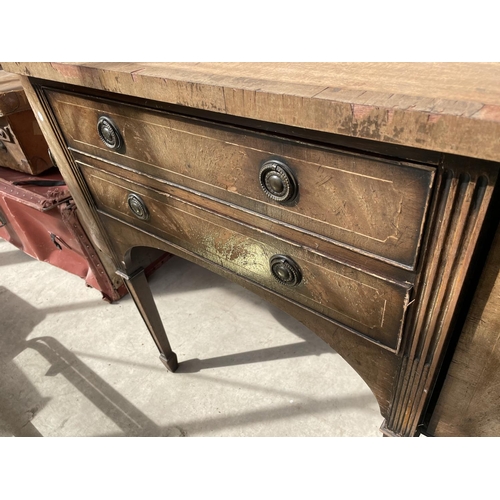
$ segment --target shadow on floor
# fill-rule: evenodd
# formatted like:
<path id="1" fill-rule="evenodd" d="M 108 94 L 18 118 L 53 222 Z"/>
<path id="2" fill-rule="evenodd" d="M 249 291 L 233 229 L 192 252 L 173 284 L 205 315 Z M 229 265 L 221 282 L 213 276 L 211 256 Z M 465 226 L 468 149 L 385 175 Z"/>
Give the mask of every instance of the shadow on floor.
<path id="1" fill-rule="evenodd" d="M 128 436 L 179 436 L 177 429 L 161 429 L 151 420 L 72 353 L 53 337 L 39 337 L 27 342 L 27 348 L 34 349 L 49 362 L 51 366 L 45 375 L 50 376 L 61 375 L 76 389 L 91 402 L 123 431 L 123 435 Z"/>
<path id="2" fill-rule="evenodd" d="M 159 427 L 159 432 L 170 432 L 174 429 L 178 430 L 182 436 L 187 436 L 192 435 L 201 436 L 225 429 L 240 427 L 259 422 L 268 422 L 301 416 L 310 415 L 318 415 L 331 412 L 333 406 L 337 410 L 341 411 L 350 408 L 365 408 L 374 401 L 372 395 L 362 395 L 327 399 L 319 401 L 310 401 L 293 406 L 286 405 L 265 409 L 250 411 L 237 415 L 224 415 L 212 417 L 208 419 L 193 419 L 173 422 L 169 427 Z M 123 434 L 107 434 L 106 436 L 123 436 Z"/>
<path id="3" fill-rule="evenodd" d="M 373 399 L 372 395 L 353 396 L 320 400 L 310 400 L 302 402 L 296 406 L 283 405 L 267 409 L 251 411 L 236 415 L 225 415 L 208 419 L 193 419 L 176 422 L 166 427 L 161 427 L 156 424 L 99 376 L 53 337 L 40 337 L 26 342 L 26 348 L 35 350 L 51 364 L 45 376 L 62 376 L 97 408 L 121 429 L 120 433 L 107 435 L 112 436 L 142 436 L 175 437 L 186 436 L 191 433 L 201 434 L 233 427 L 243 426 L 253 423 L 284 419 L 304 415 L 319 414 L 332 411 L 332 407 L 339 410 L 351 407 L 365 408 Z M 22 436 L 41 436 L 29 420 L 17 428 L 13 435 Z M 48 400 L 41 398 L 38 404 L 26 411 L 31 420 Z M 169 401 L 166 394 L 165 408 L 176 404 L 175 400 Z M 179 374 L 171 375 L 163 370 L 165 376 L 182 376 L 184 370 L 179 370 Z M 213 377 L 213 382 L 217 384 L 217 379 Z"/>
<path id="4" fill-rule="evenodd" d="M 204 289 L 225 288 L 231 289 L 232 294 L 258 302 L 263 311 L 268 311 L 280 325 L 298 337 L 312 343 L 317 354 L 335 352 L 332 348 L 309 329 L 297 320 L 245 288 L 208 270 L 179 257 L 174 256 L 148 279 L 153 292 L 154 296 L 187 293 Z M 310 345 L 308 351 L 312 350 Z"/>
<path id="5" fill-rule="evenodd" d="M 12 360 L 26 348 L 26 339 L 35 326 L 45 318 L 45 314 L 4 287 L 0 285 L 0 428 L 0 436 L 6 435 L 25 436 L 40 436 L 40 434 L 30 422 L 38 412 L 43 409 L 50 399 L 43 397 L 22 371 Z"/>
<path id="6" fill-rule="evenodd" d="M 308 342 L 301 342 L 267 348 L 204 359 L 193 358 L 193 359 L 181 361 L 178 371 L 180 373 L 195 373 L 207 369 L 256 363 L 261 363 L 265 361 L 274 361 L 280 359 L 287 359 L 299 357 L 316 355 L 317 356 L 321 354 L 317 349 Z"/>
<path id="7" fill-rule="evenodd" d="M 167 429 L 161 429 L 157 426 L 72 353 L 53 337 L 43 337 L 27 340 L 28 336 L 36 325 L 45 319 L 47 313 L 68 311 L 95 305 L 95 301 L 59 307 L 37 309 L 4 287 L 0 287 L 0 375 L 0 436 L 10 435 L 28 437 L 42 436 L 32 423 L 35 416 L 44 409 L 50 399 L 42 396 L 37 389 L 14 361 L 19 354 L 28 349 L 36 350 L 51 365 L 45 376 L 61 375 L 121 429 L 125 436 L 152 436 L 179 435 L 179 431 L 175 429 L 171 435 Z"/>
<path id="8" fill-rule="evenodd" d="M 205 428 L 211 431 L 261 421 L 288 418 L 298 414 L 310 414 L 331 411 L 332 405 L 339 408 L 356 405 L 362 407 L 372 400 L 372 396 L 350 397 L 343 400 L 308 401 L 292 410 L 287 406 L 255 411 L 235 416 L 226 415 L 206 421 L 197 419 L 177 423 L 168 427 L 160 427 L 119 393 L 63 345 L 53 337 L 47 336 L 26 340 L 36 325 L 45 319 L 47 314 L 95 306 L 99 301 L 37 309 L 4 287 L 0 287 L 0 334 L 0 370 L 2 374 L 0 382 L 0 425 L 7 431 L 7 435 L 24 436 L 40 436 L 39 431 L 32 425 L 32 420 L 46 405 L 51 399 L 43 397 L 12 360 L 26 349 L 33 349 L 51 365 L 45 376 L 61 375 L 104 414 L 120 428 L 122 436 L 185 436 L 189 429 Z M 181 363 L 178 374 L 170 376 L 180 376 L 210 368 L 260 362 L 285 358 L 320 354 L 324 351 L 308 341 L 293 344 L 201 360 L 192 359 Z M 162 366 L 160 372 L 169 375 Z M 286 322 L 286 314 L 280 319 Z"/>
<path id="9" fill-rule="evenodd" d="M 21 251 L 14 250 L 12 251 L 2 252 L 0 256 L 0 266 L 8 266 L 30 262 L 34 261 L 35 259 L 25 253 Z"/>
<path id="10" fill-rule="evenodd" d="M 262 299 L 258 298 L 259 304 L 273 316 L 275 320 L 303 341 L 296 343 L 205 359 L 182 360 L 177 375 L 168 374 L 156 357 L 150 367 L 123 360 L 70 351 L 54 337 L 46 336 L 27 340 L 34 327 L 45 319 L 48 314 L 62 314 L 71 310 L 92 308 L 98 306 L 113 307 L 99 300 L 38 309 L 0 285 L 0 437 L 3 426 L 11 436 L 41 436 L 40 432 L 33 426 L 32 420 L 48 403 L 51 399 L 43 397 L 14 361 L 19 354 L 28 349 L 35 351 L 46 360 L 50 367 L 44 376 L 62 376 L 121 430 L 113 435 L 128 436 L 180 436 L 192 433 L 203 436 L 203 431 L 208 432 L 255 423 L 289 418 L 301 415 L 321 414 L 335 408 L 339 410 L 351 407 L 364 407 L 373 401 L 373 395 L 353 396 L 323 400 L 306 399 L 298 405 L 291 407 L 287 405 L 206 419 L 191 419 L 177 422 L 167 427 L 159 426 L 149 418 L 83 362 L 77 355 L 99 358 L 139 368 L 158 371 L 158 376 L 186 376 L 219 367 L 232 366 L 306 356 L 316 356 L 334 351 L 329 346 L 298 321 Z M 230 286 L 233 293 L 258 299 L 253 293 L 205 269 L 182 259 L 173 257 L 149 279 L 155 294 L 185 293 L 197 290 Z M 11 265 L 34 260 L 22 251 L 2 252 L 0 265 Z M 248 385 L 248 389 L 259 391 L 266 390 L 282 396 L 281 392 L 274 389 Z M 226 384 L 230 382 L 201 374 L 195 376 L 209 378 L 213 383 Z M 164 396 L 166 409 L 178 401 L 167 401 L 172 395 L 167 392 Z M 128 295 L 122 301 L 132 301 Z"/>

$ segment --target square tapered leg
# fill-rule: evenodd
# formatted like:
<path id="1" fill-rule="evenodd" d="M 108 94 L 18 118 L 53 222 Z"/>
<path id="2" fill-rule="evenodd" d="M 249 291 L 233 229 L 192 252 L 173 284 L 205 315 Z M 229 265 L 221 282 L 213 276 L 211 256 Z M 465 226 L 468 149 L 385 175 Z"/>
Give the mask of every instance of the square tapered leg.
<path id="1" fill-rule="evenodd" d="M 123 278 L 124 282 L 160 352 L 160 359 L 167 369 L 172 372 L 176 371 L 178 367 L 177 356 L 172 350 L 152 294 L 143 269 L 140 268 L 130 275 L 117 270 L 117 274 Z"/>

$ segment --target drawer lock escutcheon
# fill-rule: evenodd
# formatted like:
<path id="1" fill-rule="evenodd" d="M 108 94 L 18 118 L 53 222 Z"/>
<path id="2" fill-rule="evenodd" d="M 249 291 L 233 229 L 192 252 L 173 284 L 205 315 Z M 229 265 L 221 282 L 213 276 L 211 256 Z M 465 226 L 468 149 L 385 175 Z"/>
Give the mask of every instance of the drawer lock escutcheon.
<path id="1" fill-rule="evenodd" d="M 149 220 L 150 217 L 149 212 L 145 204 L 141 198 L 136 194 L 132 193 L 128 195 L 127 200 L 128 205 L 133 214 L 138 218 L 142 220 Z"/>
<path id="2" fill-rule="evenodd" d="M 260 168 L 259 177 L 261 187 L 266 195 L 273 200 L 284 204 L 289 203 L 297 197 L 298 191 L 298 183 L 291 169 L 283 162 L 275 160 L 266 161 Z"/>
<path id="3" fill-rule="evenodd" d="M 119 130 L 110 118 L 101 115 L 97 123 L 97 130 L 100 138 L 107 147 L 113 151 L 117 151 L 121 149 L 123 145 L 123 139 Z"/>
<path id="4" fill-rule="evenodd" d="M 274 255 L 270 260 L 270 267 L 273 277 L 281 284 L 288 286 L 296 286 L 301 282 L 302 276 L 300 268 L 296 262 L 288 256 L 280 255 Z"/>

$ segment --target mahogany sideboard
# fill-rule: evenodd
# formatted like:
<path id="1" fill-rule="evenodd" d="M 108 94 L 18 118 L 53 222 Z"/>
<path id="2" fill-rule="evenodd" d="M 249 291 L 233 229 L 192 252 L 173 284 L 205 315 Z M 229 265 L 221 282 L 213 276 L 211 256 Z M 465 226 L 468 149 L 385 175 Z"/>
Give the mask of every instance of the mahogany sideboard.
<path id="1" fill-rule="evenodd" d="M 500 298 L 498 217 L 499 213 L 498 175 L 500 164 L 500 64 L 296 63 L 3 63 L 4 70 L 21 75 L 23 86 L 56 162 L 70 189 L 107 271 L 123 277 L 168 369 L 175 372 L 178 361 L 170 345 L 143 272 L 153 248 L 181 256 L 246 287 L 300 320 L 339 353 L 367 383 L 379 403 L 384 436 L 500 435 L 500 399 L 496 392 L 500 378 L 498 351 Z"/>

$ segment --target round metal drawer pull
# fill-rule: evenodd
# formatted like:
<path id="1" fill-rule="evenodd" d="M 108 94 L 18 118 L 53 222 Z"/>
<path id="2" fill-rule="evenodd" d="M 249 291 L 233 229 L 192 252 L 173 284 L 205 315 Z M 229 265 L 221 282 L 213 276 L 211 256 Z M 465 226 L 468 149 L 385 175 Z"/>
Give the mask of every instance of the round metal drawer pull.
<path id="1" fill-rule="evenodd" d="M 149 220 L 150 216 L 149 217 L 149 212 L 145 204 L 141 198 L 136 194 L 132 193 L 128 195 L 127 202 L 130 209 L 136 217 L 142 220 Z"/>
<path id="2" fill-rule="evenodd" d="M 266 162 L 260 167 L 259 178 L 261 186 L 265 194 L 270 198 L 281 203 L 285 203 L 293 201 L 296 197 L 298 193 L 298 185 L 294 175 L 290 168 L 282 162 L 277 160 L 271 160 Z"/>
<path id="3" fill-rule="evenodd" d="M 121 135 L 118 129 L 111 119 L 101 116 L 97 123 L 97 130 L 100 138 L 107 147 L 114 151 L 118 151 L 123 145 L 123 140 Z"/>
<path id="4" fill-rule="evenodd" d="M 274 255 L 270 260 L 270 267 L 273 277 L 280 283 L 287 286 L 296 286 L 301 282 L 302 276 L 300 268 L 295 261 L 289 257 L 282 255 Z"/>

